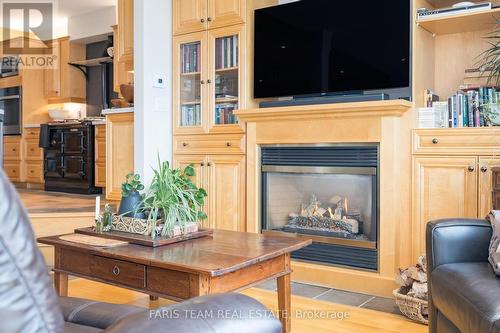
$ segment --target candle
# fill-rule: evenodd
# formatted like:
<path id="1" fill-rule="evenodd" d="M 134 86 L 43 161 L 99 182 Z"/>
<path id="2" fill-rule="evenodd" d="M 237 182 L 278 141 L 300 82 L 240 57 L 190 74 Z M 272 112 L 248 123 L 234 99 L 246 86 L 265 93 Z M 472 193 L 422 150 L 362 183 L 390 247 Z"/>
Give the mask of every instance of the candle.
<path id="1" fill-rule="evenodd" d="M 96 197 L 95 212 L 95 219 L 98 220 L 100 213 L 100 196 L 98 196 Z"/>

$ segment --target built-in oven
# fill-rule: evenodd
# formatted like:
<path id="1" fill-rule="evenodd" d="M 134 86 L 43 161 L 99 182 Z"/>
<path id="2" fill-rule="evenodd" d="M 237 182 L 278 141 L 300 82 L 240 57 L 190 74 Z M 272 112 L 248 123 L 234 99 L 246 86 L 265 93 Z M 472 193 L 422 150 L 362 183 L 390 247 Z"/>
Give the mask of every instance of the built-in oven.
<path id="1" fill-rule="evenodd" d="M 7 88 L 0 89 L 0 109 L 4 109 L 4 135 L 20 135 L 22 132 L 22 102 L 21 87 L 11 87 Z"/>

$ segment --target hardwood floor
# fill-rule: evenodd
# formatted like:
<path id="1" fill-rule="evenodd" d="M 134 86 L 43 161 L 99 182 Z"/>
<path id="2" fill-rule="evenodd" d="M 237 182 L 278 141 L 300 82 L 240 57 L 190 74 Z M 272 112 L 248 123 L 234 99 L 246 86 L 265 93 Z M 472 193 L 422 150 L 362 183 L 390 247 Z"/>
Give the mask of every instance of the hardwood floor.
<path id="1" fill-rule="evenodd" d="M 427 326 L 414 323 L 400 316 L 376 311 L 332 303 L 292 295 L 292 313 L 296 314 L 292 319 L 292 333 L 378 333 L 382 332 L 393 333 L 424 333 L 428 331 Z M 154 308 L 171 304 L 174 302 L 162 299 L 150 302 L 147 295 L 82 279 L 71 279 L 69 283 L 69 296 L 84 298 L 114 303 L 129 304 L 138 306 Z M 271 309 L 277 311 L 277 298 L 275 292 L 253 288 L 242 293 L 257 299 Z M 297 318 L 301 316 L 311 316 L 315 314 L 328 314 L 330 319 L 323 319 Z M 340 313 L 345 316 L 344 319 L 331 319 L 334 314 L 338 317 Z"/>
<path id="2" fill-rule="evenodd" d="M 54 192 L 48 192 L 37 190 L 16 189 L 17 190 L 29 214 L 58 213 L 71 213 L 94 212 L 95 208 L 95 195 L 83 195 Z M 104 195 L 101 195 L 101 206 L 105 205 Z M 116 202 L 109 202 L 113 205 L 116 205 Z"/>

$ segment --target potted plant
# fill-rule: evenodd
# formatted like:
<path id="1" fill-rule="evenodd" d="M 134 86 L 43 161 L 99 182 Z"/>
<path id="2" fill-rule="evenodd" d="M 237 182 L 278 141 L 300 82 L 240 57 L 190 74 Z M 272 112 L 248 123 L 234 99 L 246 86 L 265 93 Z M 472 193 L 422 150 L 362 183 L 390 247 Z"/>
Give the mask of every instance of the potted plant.
<path id="1" fill-rule="evenodd" d="M 140 175 L 132 173 L 129 173 L 126 177 L 126 181 L 122 184 L 121 188 L 122 196 L 118 212 L 118 214 L 123 216 L 130 217 L 145 218 L 145 215 L 142 211 L 141 203 L 143 198 L 139 191 L 144 190 L 144 186 L 140 180 Z"/>
<path id="2" fill-rule="evenodd" d="M 480 70 L 483 75 L 488 73 L 488 84 L 498 86 L 500 82 L 500 28 L 497 28 L 492 32 L 485 37 L 490 47 L 480 54 L 481 59 L 480 61 L 481 65 Z M 496 22 L 499 24 L 500 20 Z"/>
<path id="3" fill-rule="evenodd" d="M 147 220 L 154 225 L 151 236 L 155 237 L 159 235 L 164 236 L 175 236 L 174 231 L 180 229 L 184 233 L 187 226 L 205 219 L 207 216 L 201 209 L 204 203 L 204 199 L 207 195 L 206 191 L 202 188 L 197 188 L 190 178 L 196 174 L 193 165 L 188 166 L 183 170 L 170 168 L 169 162 L 161 162 L 158 158 L 158 169 L 154 170 L 154 176 L 150 185 L 143 198 L 142 203 L 143 210 L 147 212 Z"/>

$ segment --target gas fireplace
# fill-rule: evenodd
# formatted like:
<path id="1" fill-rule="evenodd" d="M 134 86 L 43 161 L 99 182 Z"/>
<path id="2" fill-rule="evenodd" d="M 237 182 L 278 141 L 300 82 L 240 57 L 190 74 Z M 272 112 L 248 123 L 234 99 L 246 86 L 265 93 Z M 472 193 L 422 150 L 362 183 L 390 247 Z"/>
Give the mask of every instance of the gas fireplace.
<path id="1" fill-rule="evenodd" d="M 275 233 L 285 235 L 312 238 L 312 245 L 293 254 L 294 258 L 372 270 L 378 270 L 378 174 L 379 162 L 378 145 L 360 145 L 296 146 L 261 146 L 262 166 L 262 229 L 264 233 Z"/>

